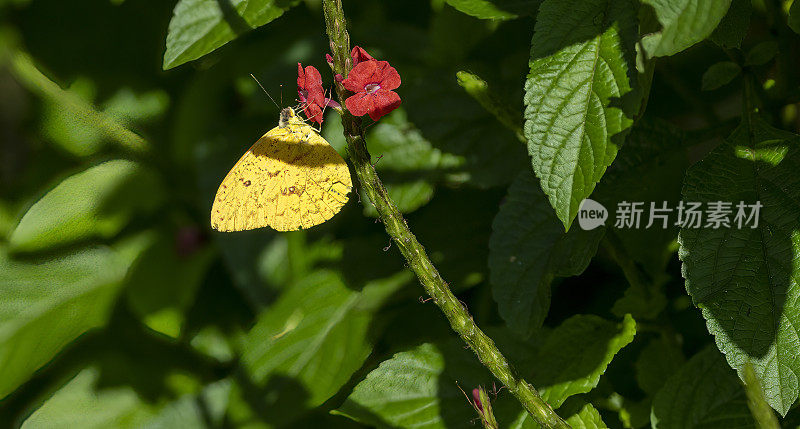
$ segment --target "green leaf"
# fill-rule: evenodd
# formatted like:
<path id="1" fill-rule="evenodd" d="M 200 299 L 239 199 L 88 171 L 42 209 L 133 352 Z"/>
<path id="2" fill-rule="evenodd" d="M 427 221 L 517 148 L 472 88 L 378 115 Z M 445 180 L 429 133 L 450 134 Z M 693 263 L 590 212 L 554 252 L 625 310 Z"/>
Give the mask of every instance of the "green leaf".
<path id="1" fill-rule="evenodd" d="M 644 392 L 650 395 L 654 395 L 661 388 L 665 381 L 683 365 L 685 359 L 679 345 L 675 342 L 662 337 L 650 340 L 647 345 L 641 352 L 635 364 L 636 377 L 638 384 Z"/>
<path id="2" fill-rule="evenodd" d="M 752 7 L 751 0 L 732 0 L 729 9 L 717 27 L 709 38 L 718 45 L 725 48 L 740 48 L 742 42 L 749 30 Z"/>
<path id="3" fill-rule="evenodd" d="M 94 133 L 86 128 L 91 128 L 101 131 L 108 139 L 117 143 L 118 147 L 128 152 L 140 154 L 149 152 L 150 148 L 149 143 L 137 134 L 129 130 L 120 122 L 107 114 L 99 111 L 78 94 L 63 89 L 40 71 L 29 55 L 23 51 L 16 51 L 12 56 L 10 69 L 19 82 L 30 91 L 48 101 L 57 104 L 62 109 L 69 112 L 62 112 L 68 120 L 74 120 L 76 124 L 71 124 L 63 131 L 70 132 L 78 130 L 79 133 L 85 133 L 88 138 L 94 138 Z M 79 154 L 88 154 L 99 149 L 91 143 L 84 145 L 79 141 L 71 141 L 79 146 L 70 148 Z"/>
<path id="4" fill-rule="evenodd" d="M 266 310 L 244 340 L 242 358 L 245 367 L 258 386 L 270 387 L 280 382 L 288 383 L 300 397 L 293 400 L 301 402 L 295 405 L 314 407 L 322 403 L 339 390 L 362 364 L 373 348 L 369 339 L 374 313 L 386 297 L 411 279 L 410 272 L 403 272 L 389 279 L 368 283 L 361 292 L 348 288 L 337 274 L 330 272 L 316 272 L 288 290 L 273 306 Z M 275 412 L 280 412 L 280 401 L 276 405 Z M 292 395 L 287 391 L 284 400 Z"/>
<path id="5" fill-rule="evenodd" d="M 712 347 L 708 347 L 690 359 L 679 371 L 669 378 L 654 399 L 651 415 L 651 424 L 654 429 L 733 428 L 754 428 L 755 426 L 747 406 L 744 390 L 734 372 L 730 370 L 721 354 Z"/>
<path id="6" fill-rule="evenodd" d="M 474 417 L 474 412 L 465 396 L 458 388 L 456 382 L 468 389 L 488 381 L 488 374 L 467 351 L 460 351 L 456 348 L 426 343 L 412 350 L 396 354 L 390 359 L 381 363 L 379 367 L 368 374 L 366 378 L 357 385 L 341 407 L 333 412 L 365 424 L 384 428 L 388 427 L 465 428 L 471 427 L 469 420 Z"/>
<path id="7" fill-rule="evenodd" d="M 615 157 L 627 130 L 632 124 L 632 112 L 638 111 L 638 98 L 632 90 L 635 73 L 633 44 L 636 36 L 636 6 L 628 1 L 594 0 L 580 3 L 580 7 L 560 1 L 546 0 L 542 4 L 537 18 L 531 53 L 530 70 L 526 83 L 524 132 L 537 177 L 564 227 L 568 230 L 583 199 L 589 196 Z"/>
<path id="8" fill-rule="evenodd" d="M 44 107 L 42 128 L 46 137 L 59 147 L 76 156 L 85 157 L 98 153 L 112 137 L 108 132 L 97 126 L 95 118 L 77 113 L 67 105 L 71 102 L 68 98 L 44 98 Z M 151 91 L 138 94 L 127 88 L 122 88 L 103 103 L 102 110 L 107 117 L 124 126 L 128 126 L 145 123 L 163 114 L 167 107 L 169 99 L 164 91 Z M 80 77 L 69 86 L 68 91 L 78 97 L 88 105 L 94 102 L 96 90 L 93 81 Z"/>
<path id="9" fill-rule="evenodd" d="M 11 204 L 0 200 L 0 241 L 6 241 L 8 237 L 15 227 L 16 223 L 15 214 Z"/>
<path id="10" fill-rule="evenodd" d="M 206 427 L 210 424 L 217 426 L 222 423 L 230 389 L 230 380 L 223 380 L 209 385 L 196 394 L 186 394 L 167 404 L 153 404 L 141 397 L 133 388 L 126 386 L 102 387 L 102 373 L 97 367 L 90 367 L 83 370 L 57 391 L 29 416 L 21 426 L 26 429 L 47 427 L 114 428 L 145 428 Z"/>
<path id="11" fill-rule="evenodd" d="M 586 402 L 578 397 L 574 397 L 565 402 L 558 410 L 558 414 L 570 425 L 572 429 L 600 429 L 607 428 L 606 424 L 602 421 L 600 414 L 592 404 Z"/>
<path id="12" fill-rule="evenodd" d="M 535 14 L 542 0 L 446 0 L 447 3 L 461 12 L 480 19 L 505 20 L 514 19 L 520 16 L 531 15 Z"/>
<path id="13" fill-rule="evenodd" d="M 0 398 L 4 397 L 25 381 L 36 370 L 52 359 L 63 347 L 88 330 L 104 325 L 116 300 L 117 293 L 131 261 L 106 248 L 89 248 L 56 258 L 26 262 L 12 260 L 0 248 L 0 306 Z"/>
<path id="14" fill-rule="evenodd" d="M 726 14 L 731 4 L 731 0 L 706 1 L 702 0 L 642 0 L 643 7 L 652 7 L 662 28 L 657 32 L 645 35 L 642 39 L 642 46 L 649 57 L 670 56 L 682 51 L 710 36 Z"/>
<path id="15" fill-rule="evenodd" d="M 43 105 L 42 130 L 45 137 L 59 147 L 76 156 L 83 157 L 97 153 L 104 147 L 106 133 L 91 123 L 92 118 L 77 114 L 73 111 L 63 106 L 63 100 L 55 98 L 44 98 Z M 90 105 L 94 101 L 96 90 L 95 86 L 91 80 L 83 78 L 77 78 L 66 90 Z"/>
<path id="16" fill-rule="evenodd" d="M 14 252 L 26 252 L 39 251 L 94 238 L 108 239 L 116 235 L 134 216 L 150 212 L 160 204 L 164 197 L 161 185 L 153 172 L 131 161 L 123 160 L 111 160 L 66 178 L 34 204 L 25 214 L 9 238 L 10 249 Z"/>
<path id="17" fill-rule="evenodd" d="M 155 407 L 144 402 L 130 386 L 98 390 L 96 386 L 101 372 L 96 368 L 90 368 L 82 371 L 58 391 L 21 424 L 24 429 L 65 426 L 85 428 L 131 428 L 142 427 L 156 415 Z"/>
<path id="18" fill-rule="evenodd" d="M 480 103 L 483 108 L 494 115 L 504 126 L 515 133 L 520 141 L 525 141 L 522 129 L 522 118 L 520 114 L 507 104 L 494 92 L 490 90 L 487 82 L 475 74 L 461 70 L 456 73 L 458 83 L 466 92 Z"/>
<path id="19" fill-rule="evenodd" d="M 356 386 L 341 408 L 333 412 L 366 424 L 381 427 L 427 427 L 432 428 L 471 427 L 470 420 L 475 414 L 459 387 L 467 389 L 492 382 L 492 378 L 469 350 L 465 350 L 461 342 L 455 340 L 442 344 L 424 344 L 412 350 L 399 353 L 383 363 Z M 550 405 L 557 409 L 570 396 L 591 391 L 615 354 L 633 339 L 636 324 L 629 316 L 620 324 L 609 322 L 595 316 L 574 316 L 550 333 L 543 333 L 533 341 L 522 343 L 498 332 L 489 333 L 518 370 L 536 386 Z M 501 427 L 538 427 L 511 395 L 499 396 L 493 407 Z M 588 422 L 595 421 L 590 410 L 573 403 L 568 403 L 562 416 L 569 417 L 576 415 L 590 427 Z"/>
<path id="20" fill-rule="evenodd" d="M 175 338 L 180 337 L 185 312 L 194 301 L 195 294 L 214 255 L 213 249 L 207 246 L 192 250 L 191 254 L 178 254 L 176 231 L 164 231 L 153 239 L 154 243 L 145 250 L 131 269 L 126 282 L 127 301 L 132 310 L 136 314 L 152 329 Z"/>
<path id="21" fill-rule="evenodd" d="M 433 196 L 436 184 L 446 180 L 446 172 L 464 164 L 464 158 L 443 152 L 433 147 L 409 121 L 404 110 L 399 108 L 370 128 L 367 133 L 366 139 L 373 162 L 393 201 L 401 212 L 409 213 L 428 203 Z M 335 113 L 327 117 L 324 137 L 342 153 L 345 146 L 340 116 Z M 365 214 L 377 218 L 377 211 L 367 197 L 362 196 Z"/>
<path id="22" fill-rule="evenodd" d="M 685 170 L 688 166 L 687 153 L 681 147 L 686 139 L 682 132 L 665 121 L 657 121 L 641 118 L 632 129 L 621 152 L 592 196 L 612 212 L 623 201 L 652 202 L 658 204 L 666 201 L 669 207 L 675 207 L 681 197 L 681 187 Z M 667 303 L 661 286 L 669 278 L 664 272 L 675 251 L 674 243 L 679 229 L 673 225 L 665 225 L 656 220 L 652 227 L 639 229 L 629 228 L 615 228 L 606 239 L 611 244 L 618 238 L 620 257 L 631 261 L 639 266 L 636 273 L 626 273 L 630 284 L 623 297 L 614 303 L 612 312 L 619 317 L 629 313 L 637 320 L 656 318 Z M 636 275 L 642 270 L 645 276 Z M 645 219 L 642 226 L 650 222 Z"/>
<path id="23" fill-rule="evenodd" d="M 499 21 L 483 21 L 459 12 L 451 8 L 444 8 L 432 16 L 428 30 L 428 38 L 430 46 L 426 53 L 428 59 L 426 67 L 429 71 L 432 66 L 451 66 L 461 63 L 476 47 L 480 43 L 495 30 Z"/>
<path id="24" fill-rule="evenodd" d="M 689 169 L 683 188 L 684 200 L 705 203 L 712 201 L 732 202 L 731 228 L 683 228 L 679 237 L 681 258 L 687 290 L 705 318 L 709 332 L 715 336 L 717 346 L 725 355 L 730 365 L 741 372 L 745 364 L 752 363 L 765 391 L 766 400 L 784 416 L 798 396 L 798 379 L 800 375 L 800 357 L 797 353 L 797 338 L 800 333 L 800 285 L 800 270 L 796 263 L 800 250 L 800 179 L 796 173 L 800 167 L 800 138 L 796 135 L 773 128 L 757 117 L 746 119 L 730 137 L 703 160 Z M 757 228 L 745 223 L 740 230 L 735 220 L 739 201 L 749 204 L 762 203 Z"/>
<path id="25" fill-rule="evenodd" d="M 778 43 L 775 41 L 765 41 L 753 47 L 747 54 L 745 61 L 745 65 L 761 65 L 765 64 L 774 58 L 778 51 Z"/>
<path id="26" fill-rule="evenodd" d="M 444 154 L 465 160 L 456 167 L 444 170 L 447 182 L 455 184 L 466 182 L 481 188 L 507 184 L 511 182 L 520 170 L 526 167 L 527 161 L 524 147 L 512 132 L 499 123 L 496 118 L 471 97 L 451 78 L 454 74 L 437 71 L 433 72 L 427 71 L 409 82 L 403 93 L 403 102 L 415 108 L 407 110 L 410 120 L 433 146 Z"/>
<path id="27" fill-rule="evenodd" d="M 493 296 L 499 307 L 500 314 L 510 327 L 524 336 L 528 336 L 541 326 L 549 309 L 550 301 L 550 284 L 555 276 L 570 276 L 580 274 L 588 265 L 595 252 L 604 232 L 602 227 L 588 232 L 578 228 L 565 232 L 549 205 L 539 186 L 538 180 L 528 171 L 520 174 L 510 187 L 508 195 L 492 225 L 493 232 L 489 242 L 489 265 Z"/>
<path id="28" fill-rule="evenodd" d="M 159 409 L 156 415 L 149 419 L 143 427 L 150 429 L 167 429 L 183 427 L 188 428 L 220 427 L 224 426 L 231 388 L 231 380 L 224 379 L 208 385 L 195 394 L 185 394 Z"/>
<path id="29" fill-rule="evenodd" d="M 790 7 L 788 15 L 788 24 L 791 29 L 796 33 L 800 34 L 800 2 L 794 1 Z"/>
<path id="30" fill-rule="evenodd" d="M 531 359 L 526 367 L 530 371 L 534 372 L 533 382 L 542 392 L 542 397 L 552 406 L 557 408 L 570 396 L 591 391 L 596 385 L 615 355 L 624 347 L 632 342 L 636 331 L 636 323 L 630 315 L 626 315 L 621 323 L 612 322 L 593 315 L 580 315 L 572 317 L 553 330 L 541 347 L 535 360 Z"/>
<path id="31" fill-rule="evenodd" d="M 176 6 L 170 23 L 166 40 L 166 50 L 162 67 L 166 70 L 203 56 L 222 46 L 242 33 L 269 23 L 279 17 L 287 10 L 299 2 L 295 0 L 232 0 L 228 1 L 208 0 L 180 0 Z"/>
<path id="32" fill-rule="evenodd" d="M 741 67 L 736 63 L 729 61 L 723 61 L 714 64 L 707 69 L 702 78 L 702 83 L 701 90 L 706 91 L 713 90 L 721 87 L 729 83 L 741 73 Z"/>

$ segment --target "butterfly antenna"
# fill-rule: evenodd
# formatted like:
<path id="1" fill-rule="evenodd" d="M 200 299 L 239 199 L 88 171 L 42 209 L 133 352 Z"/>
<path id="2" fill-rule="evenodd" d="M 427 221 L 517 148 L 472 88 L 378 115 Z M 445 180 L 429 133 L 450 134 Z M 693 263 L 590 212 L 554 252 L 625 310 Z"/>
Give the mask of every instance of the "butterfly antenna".
<path id="1" fill-rule="evenodd" d="M 251 73 L 250 75 L 256 82 L 262 90 L 276 106 L 279 110 L 281 109 L 280 105 L 278 105 L 268 92 L 253 74 Z"/>

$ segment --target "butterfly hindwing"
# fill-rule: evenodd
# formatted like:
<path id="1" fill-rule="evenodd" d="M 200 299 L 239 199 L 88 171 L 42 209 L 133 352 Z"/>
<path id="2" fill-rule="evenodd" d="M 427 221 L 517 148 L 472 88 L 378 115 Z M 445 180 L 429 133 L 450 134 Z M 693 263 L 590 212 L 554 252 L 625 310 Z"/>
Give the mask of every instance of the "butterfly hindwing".
<path id="1" fill-rule="evenodd" d="M 260 138 L 236 164 L 221 183 L 212 207 L 211 220 L 212 227 L 220 231 L 239 231 L 269 226 L 279 231 L 289 231 L 309 228 L 324 222 L 340 211 L 347 201 L 352 185 L 349 170 L 345 162 L 329 144 L 310 127 L 292 116 L 293 120 L 274 128 Z"/>

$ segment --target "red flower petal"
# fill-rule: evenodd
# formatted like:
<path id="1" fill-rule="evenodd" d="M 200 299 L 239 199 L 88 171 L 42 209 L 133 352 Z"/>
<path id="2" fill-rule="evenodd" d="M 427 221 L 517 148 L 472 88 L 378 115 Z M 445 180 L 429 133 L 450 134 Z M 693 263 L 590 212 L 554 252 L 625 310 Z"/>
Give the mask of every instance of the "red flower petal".
<path id="1" fill-rule="evenodd" d="M 298 88 L 305 88 L 305 76 L 303 68 L 300 62 L 299 61 L 297 65 L 298 67 L 298 73 L 297 84 Z"/>
<path id="2" fill-rule="evenodd" d="M 374 58 L 370 55 L 362 48 L 359 46 L 355 46 L 351 51 L 351 56 L 354 66 L 362 62 L 367 61 L 374 60 Z"/>
<path id="3" fill-rule="evenodd" d="M 297 81 L 298 87 L 298 94 L 301 102 L 313 103 L 322 106 L 325 100 L 324 91 L 322 84 L 322 80 L 320 72 L 314 66 L 307 66 L 304 70 L 300 62 L 298 65 L 298 77 Z M 301 93 L 305 90 L 305 94 Z"/>
<path id="4" fill-rule="evenodd" d="M 383 116 L 389 113 L 401 105 L 401 100 L 398 94 L 392 91 L 378 90 L 373 96 L 373 108 L 368 112 L 370 117 L 373 121 L 377 121 Z"/>
<path id="5" fill-rule="evenodd" d="M 379 69 L 378 73 L 379 79 L 378 83 L 379 83 L 382 89 L 389 90 L 393 90 L 399 87 L 401 83 L 401 79 L 399 74 L 394 67 L 390 66 L 388 62 L 384 61 L 379 61 Z"/>
<path id="6" fill-rule="evenodd" d="M 345 105 L 348 111 L 355 116 L 362 116 L 366 114 L 373 109 L 373 101 L 372 97 L 367 95 L 364 93 L 359 93 L 348 97 L 345 101 Z"/>
<path id="7" fill-rule="evenodd" d="M 346 89 L 352 92 L 363 92 L 366 85 L 370 83 L 377 83 L 377 81 L 369 80 L 374 76 L 377 66 L 378 61 L 365 61 L 367 62 L 362 62 L 355 66 L 349 73 L 346 79 L 342 83 Z"/>
<path id="8" fill-rule="evenodd" d="M 303 106 L 303 111 L 307 118 L 311 121 L 317 122 L 320 125 L 323 121 L 323 109 L 316 104 L 307 104 Z"/>

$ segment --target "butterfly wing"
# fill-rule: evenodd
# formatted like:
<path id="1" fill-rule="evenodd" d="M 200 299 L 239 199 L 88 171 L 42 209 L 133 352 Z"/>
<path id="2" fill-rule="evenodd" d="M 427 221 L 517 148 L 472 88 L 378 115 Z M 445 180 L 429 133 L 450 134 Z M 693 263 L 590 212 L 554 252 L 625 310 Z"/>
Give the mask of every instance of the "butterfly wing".
<path id="1" fill-rule="evenodd" d="M 218 189 L 211 211 L 211 226 L 218 231 L 241 231 L 269 226 L 279 231 L 289 231 L 309 228 L 324 222 L 339 212 L 347 201 L 352 185 L 349 170 L 345 162 L 331 146 L 309 126 L 304 124 L 293 124 L 274 128 L 261 137 L 236 164 L 227 175 Z"/>

